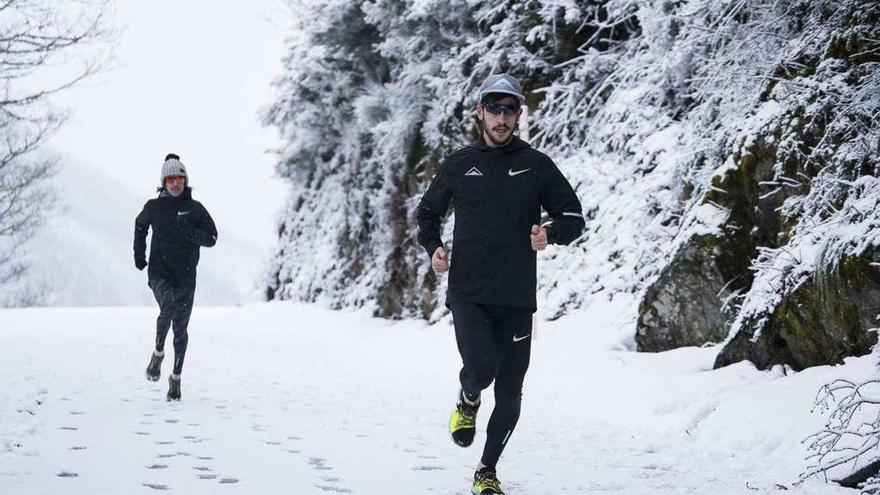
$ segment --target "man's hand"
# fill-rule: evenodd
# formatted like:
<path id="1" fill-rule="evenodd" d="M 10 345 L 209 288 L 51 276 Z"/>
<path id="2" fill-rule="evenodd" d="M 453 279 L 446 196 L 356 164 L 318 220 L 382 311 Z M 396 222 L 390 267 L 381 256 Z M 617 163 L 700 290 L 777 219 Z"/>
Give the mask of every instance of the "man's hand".
<path id="1" fill-rule="evenodd" d="M 431 261 L 433 270 L 437 273 L 442 273 L 448 271 L 449 267 L 448 261 L 447 254 L 446 250 L 441 246 L 436 249 L 432 257 Z"/>
<path id="2" fill-rule="evenodd" d="M 535 251 L 539 251 L 543 250 L 547 247 L 548 243 L 547 233 L 546 229 L 538 225 L 533 225 L 531 230 L 531 234 L 530 236 L 532 249 Z"/>

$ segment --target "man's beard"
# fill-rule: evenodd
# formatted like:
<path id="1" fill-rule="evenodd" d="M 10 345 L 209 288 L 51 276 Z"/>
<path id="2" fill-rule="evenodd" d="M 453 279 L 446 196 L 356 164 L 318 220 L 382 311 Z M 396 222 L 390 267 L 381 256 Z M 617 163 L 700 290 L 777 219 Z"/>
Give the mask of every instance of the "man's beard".
<path id="1" fill-rule="evenodd" d="M 490 130 L 486 127 L 485 120 L 480 120 L 480 126 L 484 135 L 488 136 L 489 140 L 497 147 L 501 147 L 505 146 L 510 143 L 514 135 L 514 133 L 518 127 L 518 123 L 513 126 L 515 127 L 511 130 L 508 126 L 504 125 L 500 126 L 497 126 L 492 130 L 499 129 L 494 132 L 499 132 L 499 130 L 502 132 L 506 130 L 509 131 L 508 137 L 504 140 L 500 141 L 495 138 Z"/>

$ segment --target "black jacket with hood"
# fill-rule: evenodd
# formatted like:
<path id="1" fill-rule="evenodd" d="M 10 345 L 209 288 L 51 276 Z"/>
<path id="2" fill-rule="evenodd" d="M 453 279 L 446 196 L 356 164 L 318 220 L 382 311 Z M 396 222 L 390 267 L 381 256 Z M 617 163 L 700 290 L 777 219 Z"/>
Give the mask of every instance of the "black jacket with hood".
<path id="1" fill-rule="evenodd" d="M 211 247 L 215 245 L 217 237 L 217 231 L 213 220 L 202 204 L 192 198 L 191 188 L 186 187 L 181 195 L 176 198 L 163 189 L 157 198 L 149 200 L 135 220 L 134 241 L 134 257 L 136 268 L 141 269 L 147 265 L 145 255 L 147 230 L 152 227 L 152 236 L 150 246 L 148 276 L 149 280 L 165 279 L 178 288 L 196 288 L 196 268 L 200 255 L 200 246 Z"/>
<path id="2" fill-rule="evenodd" d="M 568 244 L 581 234 L 585 225 L 580 203 L 573 189 L 551 159 L 515 136 L 508 145 L 497 148 L 489 147 L 481 140 L 455 152 L 446 157 L 421 200 L 417 212 L 419 230 L 418 239 L 430 257 L 441 245 L 441 224 L 451 201 L 454 205 L 455 217 L 447 302 L 466 302 L 536 309 L 536 253 L 531 247 L 530 233 L 532 225 L 540 224 L 542 207 L 554 221 L 547 227 L 549 243 Z"/>

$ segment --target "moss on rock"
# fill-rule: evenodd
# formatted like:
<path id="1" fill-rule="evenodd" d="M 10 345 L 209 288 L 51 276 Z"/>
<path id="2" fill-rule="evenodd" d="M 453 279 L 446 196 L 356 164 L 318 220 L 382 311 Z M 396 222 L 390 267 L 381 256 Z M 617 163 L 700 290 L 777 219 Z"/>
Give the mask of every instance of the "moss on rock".
<path id="1" fill-rule="evenodd" d="M 874 264 L 880 256 L 880 248 L 873 248 L 859 256 L 846 257 L 836 262 L 829 261 L 803 284 L 770 315 L 745 322 L 744 328 L 725 347 L 716 359 L 715 368 L 748 359 L 762 370 L 777 364 L 786 364 L 799 371 L 810 366 L 840 364 L 846 356 L 867 354 L 878 338 L 873 329 L 877 327 L 880 310 L 880 271 Z"/>

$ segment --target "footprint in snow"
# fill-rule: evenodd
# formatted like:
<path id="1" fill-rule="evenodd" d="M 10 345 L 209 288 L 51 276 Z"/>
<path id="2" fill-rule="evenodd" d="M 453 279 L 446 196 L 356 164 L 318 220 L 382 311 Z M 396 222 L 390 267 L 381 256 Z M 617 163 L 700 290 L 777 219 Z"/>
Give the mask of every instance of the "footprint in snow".
<path id="1" fill-rule="evenodd" d="M 73 446 L 68 449 L 70 450 L 77 451 L 81 451 L 86 450 L 86 446 Z"/>
<path id="2" fill-rule="evenodd" d="M 56 475 L 57 477 L 68 478 L 75 478 L 79 476 L 78 473 L 69 472 L 65 471 L 62 471 Z"/>
<path id="3" fill-rule="evenodd" d="M 314 469 L 322 471 L 328 470 L 332 470 L 332 467 L 326 465 L 326 459 L 314 457 L 310 457 L 308 460 L 308 464 Z"/>
<path id="4" fill-rule="evenodd" d="M 78 429 L 77 427 L 65 426 L 64 426 L 60 428 L 61 430 L 72 431 L 77 431 Z"/>
<path id="5" fill-rule="evenodd" d="M 426 465 L 422 465 L 420 466 L 416 466 L 411 469 L 414 471 L 441 471 L 446 469 L 443 467 Z"/>
<path id="6" fill-rule="evenodd" d="M 168 466 L 164 464 L 153 464 L 149 466 L 146 468 L 152 470 L 157 470 L 166 469 Z"/>
<path id="7" fill-rule="evenodd" d="M 330 485 L 314 485 L 315 487 L 320 489 L 325 492 L 342 493 L 352 493 L 349 489 L 341 487 Z"/>
<path id="8" fill-rule="evenodd" d="M 223 478 L 218 482 L 221 484 L 234 484 L 239 482 L 239 480 L 235 478 Z"/>
<path id="9" fill-rule="evenodd" d="M 142 485 L 151 489 L 156 490 L 163 491 L 168 490 L 168 486 L 167 485 L 159 484 L 143 483 Z"/>

